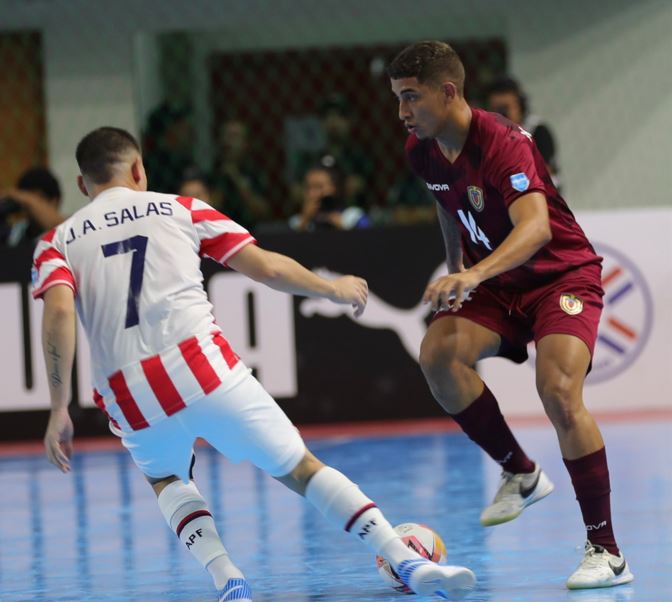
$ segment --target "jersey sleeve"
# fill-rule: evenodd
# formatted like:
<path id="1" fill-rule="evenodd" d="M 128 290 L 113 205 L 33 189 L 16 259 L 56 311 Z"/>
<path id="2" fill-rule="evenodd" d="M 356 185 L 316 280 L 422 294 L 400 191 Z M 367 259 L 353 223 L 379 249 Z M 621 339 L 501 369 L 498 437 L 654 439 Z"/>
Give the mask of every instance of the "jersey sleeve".
<path id="1" fill-rule="evenodd" d="M 507 207 L 511 206 L 518 198 L 533 191 L 546 192 L 545 185 L 539 172 L 536 163 L 533 142 L 521 131 L 511 133 L 500 143 L 494 145 L 491 150 L 494 156 L 490 166 L 488 177 L 491 183 L 501 194 Z"/>
<path id="2" fill-rule="evenodd" d="M 186 197 L 178 197 L 177 201 L 190 212 L 192 224 L 199 242 L 199 255 L 208 257 L 224 265 L 237 253 L 248 244 L 255 243 L 256 239 L 243 227 L 205 202 L 198 199 Z"/>
<path id="3" fill-rule="evenodd" d="M 39 240 L 34 253 L 32 272 L 32 296 L 36 299 L 42 298 L 47 290 L 56 285 L 67 285 L 76 295 L 76 288 L 75 279 L 64 255 L 57 246 L 56 239 L 57 229 L 52 229 Z"/>

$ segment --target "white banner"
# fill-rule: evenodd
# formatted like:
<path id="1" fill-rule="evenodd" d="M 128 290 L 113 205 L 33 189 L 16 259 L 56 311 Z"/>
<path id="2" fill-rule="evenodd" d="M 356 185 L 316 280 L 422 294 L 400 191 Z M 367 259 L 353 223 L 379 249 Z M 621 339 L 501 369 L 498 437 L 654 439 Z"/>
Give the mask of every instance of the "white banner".
<path id="1" fill-rule="evenodd" d="M 244 359 L 270 393 L 278 397 L 293 397 L 297 394 L 296 351 L 292 297 L 269 288 L 234 272 L 222 272 L 213 276 L 208 283 L 209 296 L 214 306 L 215 317 L 232 346 Z M 26 320 L 30 333 L 30 353 L 24 350 L 24 321 L 21 297 L 21 285 L 17 283 L 0 284 L 0 314 L 3 324 L 0 351 L 0 412 L 49 409 L 50 405 L 48 387 L 41 345 L 41 327 L 43 303 L 29 300 Z M 89 346 L 82 325 L 78 322 L 77 359 L 77 382 L 72 385 L 78 387 L 80 407 L 93 407 Z"/>
<path id="2" fill-rule="evenodd" d="M 584 212 L 577 217 L 604 261 L 605 304 L 593 365 L 585 391 L 585 399 L 591 409 L 601 412 L 633 412 L 646 409 L 672 408 L 672 209 L 648 209 L 611 212 Z M 209 294 L 219 323 L 233 347 L 257 373 L 260 380 L 273 396 L 291 398 L 298 394 L 294 314 L 291 297 L 270 289 L 235 273 L 224 272 L 213 275 L 208 284 Z M 2 321 L 0 352 L 0 412 L 49 408 L 49 401 L 40 341 L 42 304 L 29 301 L 26 319 L 30 329 L 30 353 L 24 352 L 24 320 L 20 285 L 15 283 L 0 284 L 0 314 Z M 479 370 L 502 403 L 503 411 L 510 415 L 536 415 L 544 413 L 534 386 L 534 347 L 530 346 L 531 361 L 521 366 L 499 359 L 490 359 L 480 363 Z M 399 348 L 388 350 L 395 353 L 402 349 L 417 361 L 428 308 L 420 303 L 422 291 L 418 290 L 418 303 L 412 308 L 395 307 L 371 289 L 368 308 L 356 323 L 363 328 L 388 329 L 397 334 Z M 81 406 L 92 406 L 88 346 L 81 326 L 78 335 L 78 388 Z M 299 305 L 303 317 L 337 318 L 342 315 L 352 318 L 351 307 L 308 298 Z M 445 273 L 445 267 L 439 264 L 431 279 Z"/>
<path id="3" fill-rule="evenodd" d="M 672 209 L 647 209 L 609 212 L 584 212 L 577 214 L 577 219 L 600 255 L 604 257 L 603 269 L 604 305 L 591 373 L 588 377 L 583 398 L 590 410 L 602 413 L 636 412 L 648 409 L 672 409 Z M 519 366 L 497 357 L 480 362 L 479 371 L 499 400 L 506 415 L 541 415 L 544 411 L 535 389 L 534 348 L 532 344 L 529 348 L 530 358 L 527 363 Z"/>

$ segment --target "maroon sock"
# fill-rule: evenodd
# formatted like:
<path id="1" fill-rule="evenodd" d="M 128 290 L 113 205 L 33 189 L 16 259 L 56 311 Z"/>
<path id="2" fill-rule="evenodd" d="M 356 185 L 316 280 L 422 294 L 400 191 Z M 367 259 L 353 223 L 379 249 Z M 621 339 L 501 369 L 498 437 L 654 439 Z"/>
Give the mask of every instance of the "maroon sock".
<path id="1" fill-rule="evenodd" d="M 579 503 L 587 533 L 587 540 L 594 544 L 600 545 L 607 549 L 610 553 L 618 555 L 619 551 L 613 531 L 610 504 L 610 482 L 605 447 L 597 451 L 580 458 L 572 460 L 563 459 L 568 471 Z"/>
<path id="2" fill-rule="evenodd" d="M 535 465 L 527 456 L 521 448 L 506 423 L 495 398 L 491 391 L 485 385 L 483 392 L 471 405 L 461 412 L 452 416 L 468 437 L 478 445 L 506 471 L 516 474 L 533 472 Z"/>

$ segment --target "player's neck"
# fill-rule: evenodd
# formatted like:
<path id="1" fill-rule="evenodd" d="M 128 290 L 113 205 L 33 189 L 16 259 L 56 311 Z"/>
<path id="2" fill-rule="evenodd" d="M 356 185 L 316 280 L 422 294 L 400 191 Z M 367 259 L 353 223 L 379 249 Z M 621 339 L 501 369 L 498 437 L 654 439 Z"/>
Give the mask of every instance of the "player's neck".
<path id="1" fill-rule="evenodd" d="M 132 190 L 140 191 L 141 189 L 139 185 L 133 179 L 119 178 L 115 178 L 105 183 L 91 186 L 87 188 L 90 200 L 94 200 L 98 196 L 105 191 L 114 188 L 123 187 Z"/>
<path id="2" fill-rule="evenodd" d="M 457 108 L 440 133 L 436 137 L 440 149 L 444 156 L 452 163 L 458 158 L 467 140 L 472 120 L 472 111 L 468 104 L 464 100 Z"/>

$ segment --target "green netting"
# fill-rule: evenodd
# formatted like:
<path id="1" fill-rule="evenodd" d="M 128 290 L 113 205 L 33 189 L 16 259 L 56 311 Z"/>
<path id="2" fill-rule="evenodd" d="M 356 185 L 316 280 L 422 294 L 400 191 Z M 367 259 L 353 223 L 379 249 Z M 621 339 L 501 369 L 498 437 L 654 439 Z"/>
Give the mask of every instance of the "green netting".
<path id="1" fill-rule="evenodd" d="M 342 205 L 362 207 L 374 225 L 432 220 L 432 201 L 425 187 L 411 176 L 403 161 L 404 132 L 396 119 L 397 108 L 383 70 L 392 56 L 407 43 L 421 39 L 445 39 L 459 51 L 467 70 L 467 96 L 474 105 L 484 105 L 486 87 L 508 71 L 521 78 L 521 85 L 531 94 L 532 108 L 551 124 L 559 146 L 564 188 L 571 205 L 583 207 L 639 204 L 638 181 L 647 182 L 646 204 L 669 204 L 669 169 L 664 168 L 670 145 L 664 124 L 670 117 L 671 81 L 664 67 L 670 49 L 672 10 L 665 2 L 609 0 L 594 6 L 572 0 L 560 6 L 548 0 L 532 3 L 418 1 L 200 0 L 117 0 L 0 0 L 0 190 L 15 184 L 20 174 L 33 165 L 48 165 L 62 182 L 64 214 L 72 213 L 84 202 L 75 185 L 74 147 L 79 139 L 96 126 L 108 124 L 130 129 L 142 142 L 152 189 L 174 193 L 189 179 L 188 193 L 209 197 L 212 203 L 253 229 L 261 222 L 285 222 L 305 204 L 304 174 L 315 163 L 334 164 L 345 174 Z M 626 123 L 629 132 L 627 145 L 619 129 Z"/>

